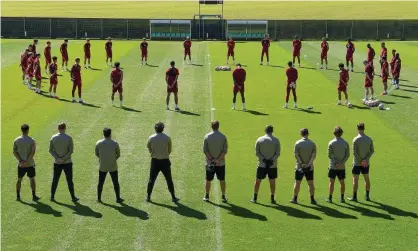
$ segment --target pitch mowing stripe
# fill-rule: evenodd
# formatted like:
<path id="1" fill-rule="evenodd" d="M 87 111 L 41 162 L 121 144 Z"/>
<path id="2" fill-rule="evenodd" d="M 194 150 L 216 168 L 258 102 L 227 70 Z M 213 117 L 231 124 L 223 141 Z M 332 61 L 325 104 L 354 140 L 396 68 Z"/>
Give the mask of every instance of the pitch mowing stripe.
<path id="1" fill-rule="evenodd" d="M 214 114 L 213 98 L 212 83 L 211 67 L 210 58 L 210 52 L 208 42 L 206 42 L 207 56 L 207 64 L 209 80 L 209 93 L 210 107 L 211 121 L 213 121 L 215 117 Z M 215 207 L 215 215 L 216 237 L 216 250 L 220 251 L 221 249 L 222 251 L 222 233 L 221 218 L 220 209 L 219 207 Z M 217 194 L 219 193 L 219 189 L 217 185 L 215 185 L 214 188 L 215 193 Z M 218 205 L 219 203 L 219 197 L 215 195 L 215 200 Z"/>

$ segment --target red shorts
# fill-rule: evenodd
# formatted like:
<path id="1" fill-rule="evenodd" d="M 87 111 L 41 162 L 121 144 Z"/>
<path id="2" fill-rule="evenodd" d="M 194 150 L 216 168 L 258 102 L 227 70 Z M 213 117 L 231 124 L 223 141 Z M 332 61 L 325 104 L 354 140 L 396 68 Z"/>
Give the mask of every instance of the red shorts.
<path id="1" fill-rule="evenodd" d="M 300 51 L 295 51 L 294 49 L 293 54 L 293 56 L 296 57 L 300 57 Z"/>
<path id="2" fill-rule="evenodd" d="M 84 58 L 86 59 L 90 59 L 91 57 L 91 56 L 90 52 L 86 53 L 85 51 L 85 55 Z"/>
<path id="3" fill-rule="evenodd" d="M 62 54 L 62 61 L 68 61 L 69 59 L 68 54 Z"/>
<path id="4" fill-rule="evenodd" d="M 35 78 L 37 81 L 41 81 L 42 79 L 42 78 L 41 74 L 37 74 L 36 73 Z"/>
<path id="5" fill-rule="evenodd" d="M 345 85 L 338 85 L 338 91 L 342 92 L 346 92 L 347 90 L 347 86 Z"/>
<path id="6" fill-rule="evenodd" d="M 112 51 L 108 51 L 107 49 L 106 53 L 106 57 L 111 58 L 112 58 Z"/>
<path id="7" fill-rule="evenodd" d="M 388 80 L 388 76 L 382 75 L 382 82 L 387 82 Z"/>
<path id="8" fill-rule="evenodd" d="M 373 82 L 367 79 L 366 78 L 364 85 L 364 87 L 373 87 Z"/>
<path id="9" fill-rule="evenodd" d="M 234 57 L 234 50 L 228 50 L 227 54 L 228 58 L 230 56 Z"/>
<path id="10" fill-rule="evenodd" d="M 184 52 L 185 57 L 187 55 L 191 56 L 189 55 L 191 55 L 191 50 L 189 49 L 185 49 Z"/>
<path id="11" fill-rule="evenodd" d="M 320 54 L 321 60 L 327 59 L 327 53 L 328 52 L 325 51 L 321 52 L 321 56 Z"/>
<path id="12" fill-rule="evenodd" d="M 74 81 L 73 82 L 73 88 L 77 88 L 75 87 L 81 88 L 82 86 L 82 81 L 80 80 L 76 80 Z"/>
<path id="13" fill-rule="evenodd" d="M 264 49 L 263 47 L 262 51 L 262 55 L 266 54 L 268 57 L 269 53 L 269 50 L 268 49 Z"/>
<path id="14" fill-rule="evenodd" d="M 373 66 L 373 59 L 368 59 L 367 62 Z"/>
<path id="15" fill-rule="evenodd" d="M 178 84 L 175 84 L 174 86 L 170 88 L 171 87 L 167 86 L 167 92 L 170 93 L 178 93 Z"/>
<path id="16" fill-rule="evenodd" d="M 114 93 L 118 92 L 120 95 L 123 91 L 123 89 L 122 84 L 120 85 L 116 88 L 112 85 L 112 92 Z"/>
<path id="17" fill-rule="evenodd" d="M 146 51 L 141 51 L 141 57 L 147 57 L 148 52 Z"/>
<path id="18" fill-rule="evenodd" d="M 245 86 L 244 84 L 240 85 L 238 85 L 234 84 L 233 88 L 233 92 L 236 93 L 238 92 L 243 93 L 245 92 Z M 239 88 L 240 87 L 242 88 Z"/>
<path id="19" fill-rule="evenodd" d="M 58 79 L 55 77 L 51 77 L 50 80 L 50 85 L 57 85 L 58 83 Z"/>
<path id="20" fill-rule="evenodd" d="M 52 60 L 51 56 L 47 56 L 49 57 L 45 57 L 46 64 L 49 65 L 52 61 Z"/>
<path id="21" fill-rule="evenodd" d="M 21 66 L 22 72 L 26 73 L 27 67 L 28 66 L 22 66 L 24 65 Z"/>
<path id="22" fill-rule="evenodd" d="M 353 62 L 353 55 L 351 55 L 347 54 L 346 57 L 346 61 Z"/>
<path id="23" fill-rule="evenodd" d="M 33 71 L 29 71 L 28 73 L 27 71 L 27 75 L 29 78 L 33 78 L 34 76 Z"/>

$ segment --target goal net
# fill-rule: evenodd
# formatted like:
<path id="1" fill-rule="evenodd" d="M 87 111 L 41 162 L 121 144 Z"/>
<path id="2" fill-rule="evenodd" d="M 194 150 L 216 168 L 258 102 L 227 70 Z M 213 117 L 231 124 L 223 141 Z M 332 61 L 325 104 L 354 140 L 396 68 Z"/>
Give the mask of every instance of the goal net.
<path id="1" fill-rule="evenodd" d="M 151 39 L 154 38 L 177 39 L 183 39 L 187 37 L 188 35 L 191 39 L 191 21 L 189 20 L 150 20 L 150 27 Z"/>
<path id="2" fill-rule="evenodd" d="M 252 39 L 258 39 L 263 38 L 265 34 L 267 34 L 268 25 L 268 21 L 248 21 L 242 20 L 244 21 L 230 20 L 232 21 L 227 21 L 227 26 L 226 33 L 227 37 L 231 37 L 234 39 L 243 39 L 247 40 Z"/>

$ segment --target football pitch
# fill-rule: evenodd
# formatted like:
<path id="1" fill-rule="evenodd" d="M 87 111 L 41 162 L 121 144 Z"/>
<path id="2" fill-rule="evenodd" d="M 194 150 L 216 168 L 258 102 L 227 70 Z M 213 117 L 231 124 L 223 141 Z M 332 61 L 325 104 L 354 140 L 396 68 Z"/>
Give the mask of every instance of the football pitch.
<path id="1" fill-rule="evenodd" d="M 140 66 L 139 41 L 113 41 L 114 61 L 120 61 L 124 72 L 124 110 L 110 103 L 111 86 L 109 79 L 111 68 L 105 67 L 104 41 L 92 41 L 92 70 L 82 70 L 84 105 L 71 103 L 71 80 L 68 72 L 60 72 L 57 100 L 29 91 L 21 82 L 19 54 L 31 41 L 2 39 L 1 44 L 1 200 L 2 250 L 336 250 L 418 250 L 418 198 L 416 194 L 418 139 L 418 67 L 417 42 L 387 42 L 388 49 L 396 48 L 402 57 L 401 88 L 379 98 L 390 111 L 362 106 L 364 76 L 361 62 L 366 56 L 366 42 L 356 42 L 355 72 L 351 73 L 348 91 L 353 109 L 337 105 L 338 64 L 345 59 L 345 42 L 330 42 L 329 70 L 318 70 L 320 41 L 303 42 L 302 65 L 299 69 L 298 94 L 300 109 L 284 109 L 286 64 L 291 58 L 292 42 L 273 42 L 270 48 L 270 66 L 259 66 L 260 42 L 236 42 L 236 59 L 247 70 L 246 93 L 247 112 L 242 112 L 239 96 L 236 111 L 231 110 L 232 82 L 231 72 L 214 71 L 215 66 L 225 65 L 226 47 L 225 42 L 193 42 L 192 53 L 194 65 L 183 64 L 182 42 L 149 42 L 149 66 Z M 339 124 L 344 130 L 344 138 L 351 144 L 358 122 L 366 123 L 366 133 L 374 139 L 375 153 L 371 160 L 371 202 L 364 202 L 364 180 L 360 177 L 359 202 L 326 204 L 325 200 L 328 194 L 328 172 L 327 144 L 333 138 L 332 129 Z M 165 123 L 167 133 L 173 140 L 172 169 L 176 193 L 182 199 L 178 205 L 172 203 L 163 177 L 158 178 L 153 195 L 154 204 L 145 202 L 150 160 L 146 145 L 147 138 L 154 132 L 154 123 L 160 120 Z M 255 142 L 268 124 L 272 124 L 282 145 L 277 184 L 277 205 L 269 205 L 269 188 L 266 179 L 261 186 L 258 205 L 250 203 L 257 164 L 254 149 Z M 220 130 L 228 137 L 229 149 L 226 159 L 226 173 L 228 204 L 221 203 L 219 184 L 214 180 L 210 203 L 203 202 L 205 169 L 202 143 L 213 119 L 220 121 Z M 75 147 L 73 156 L 75 190 L 81 201 L 72 204 L 63 175 L 58 188 L 55 203 L 49 201 L 53 159 L 48 152 L 49 141 L 60 121 L 66 122 L 69 134 L 73 136 Z M 103 127 L 112 127 L 113 138 L 120 143 L 119 176 L 124 204 L 116 204 L 110 178 L 105 183 L 102 205 L 96 202 L 98 161 L 94 154 L 95 142 L 102 138 Z M 36 203 L 31 201 L 29 182 L 25 177 L 22 187 L 22 202 L 15 201 L 16 162 L 12 154 L 12 144 L 23 123 L 30 124 L 30 134 L 37 142 L 36 162 L 38 194 L 42 199 Z M 315 163 L 315 179 L 317 206 L 310 206 L 307 183 L 303 180 L 298 205 L 289 204 L 293 194 L 295 160 L 293 154 L 294 143 L 300 138 L 299 129 L 309 127 L 312 140 L 317 144 L 318 154 Z M 171 60 L 176 61 L 179 72 L 179 104 L 182 112 L 167 111 L 165 105 L 166 86 L 164 76 Z M 84 41 L 69 41 L 70 63 L 77 56 L 82 57 Z M 352 188 L 350 171 L 347 167 L 346 195 L 350 197 Z M 61 40 L 52 40 L 52 55 L 58 55 Z M 381 80 L 377 77 L 374 85 L 377 94 L 382 92 Z M 43 79 L 42 90 L 48 92 L 49 80 Z M 380 43 L 373 41 L 372 45 L 378 53 Z M 340 185 L 336 185 L 334 195 L 338 199 Z M 38 48 L 42 49 L 46 40 L 40 40 Z"/>

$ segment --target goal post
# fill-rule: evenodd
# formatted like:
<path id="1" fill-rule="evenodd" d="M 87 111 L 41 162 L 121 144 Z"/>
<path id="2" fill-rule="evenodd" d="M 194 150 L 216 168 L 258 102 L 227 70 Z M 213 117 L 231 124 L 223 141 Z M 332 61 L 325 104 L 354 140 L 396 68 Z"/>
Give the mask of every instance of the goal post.
<path id="1" fill-rule="evenodd" d="M 245 40 L 258 39 L 263 38 L 266 33 L 267 35 L 268 29 L 268 21 L 259 21 L 241 20 L 243 21 L 237 20 L 228 20 L 227 22 L 226 35 L 228 37 L 232 37 L 233 39 L 240 40 Z"/>
<path id="2" fill-rule="evenodd" d="M 150 29 L 151 39 L 183 39 L 187 37 L 191 37 L 191 28 L 192 24 L 190 20 L 150 20 Z"/>

